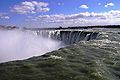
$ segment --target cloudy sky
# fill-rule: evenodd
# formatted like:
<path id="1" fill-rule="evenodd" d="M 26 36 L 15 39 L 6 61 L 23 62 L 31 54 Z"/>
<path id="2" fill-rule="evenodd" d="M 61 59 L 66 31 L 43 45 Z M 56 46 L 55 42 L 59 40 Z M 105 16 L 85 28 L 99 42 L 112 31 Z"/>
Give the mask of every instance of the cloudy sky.
<path id="1" fill-rule="evenodd" d="M 0 0 L 0 25 L 15 25 L 21 27 L 57 27 L 61 26 L 65 27 L 72 26 L 77 26 L 96 25 L 116 25 L 120 24 L 120 0 Z"/>

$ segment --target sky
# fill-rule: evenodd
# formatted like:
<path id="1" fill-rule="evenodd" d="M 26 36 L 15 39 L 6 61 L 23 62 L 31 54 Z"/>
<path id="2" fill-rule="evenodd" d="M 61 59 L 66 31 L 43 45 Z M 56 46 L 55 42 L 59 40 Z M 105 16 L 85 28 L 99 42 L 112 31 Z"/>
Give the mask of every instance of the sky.
<path id="1" fill-rule="evenodd" d="M 0 0 L 0 25 L 8 25 L 22 27 L 41 27 L 39 28 L 47 27 L 60 27 L 58 26 L 67 27 L 81 26 L 102 25 L 119 25 L 120 23 L 120 0 Z"/>

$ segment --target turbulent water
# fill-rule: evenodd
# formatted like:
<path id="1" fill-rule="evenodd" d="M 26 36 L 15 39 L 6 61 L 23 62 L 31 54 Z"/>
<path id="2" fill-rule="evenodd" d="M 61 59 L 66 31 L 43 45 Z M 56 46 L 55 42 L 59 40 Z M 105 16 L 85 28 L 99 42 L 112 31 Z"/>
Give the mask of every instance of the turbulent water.
<path id="1" fill-rule="evenodd" d="M 23 80 L 120 80 L 120 29 L 95 29 L 91 30 L 84 30 L 85 35 L 87 31 L 88 32 L 99 32 L 99 33 L 95 39 L 86 40 L 84 37 L 85 40 L 82 40 L 80 41 L 64 48 L 62 48 L 38 57 L 34 57 L 26 60 L 21 61 L 17 61 L 5 63 L 0 64 L 0 72 L 3 74 L 0 74 L 0 79 L 3 80 L 18 80 L 16 79 Z M 90 38 L 90 36 L 86 34 L 87 38 Z"/>

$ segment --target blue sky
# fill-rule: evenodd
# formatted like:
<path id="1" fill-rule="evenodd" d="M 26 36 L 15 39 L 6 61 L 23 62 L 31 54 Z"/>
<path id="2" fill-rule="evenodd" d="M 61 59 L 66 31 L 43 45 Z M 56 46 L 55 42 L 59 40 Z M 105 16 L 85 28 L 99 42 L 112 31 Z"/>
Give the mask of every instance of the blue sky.
<path id="1" fill-rule="evenodd" d="M 65 27 L 70 26 L 75 26 L 96 25 L 115 24 L 119 24 L 120 20 L 120 0 L 53 0 L 55 1 L 51 0 L 1 0 L 0 3 L 0 24 L 3 25 L 15 25 L 21 27 L 56 27 L 61 26 Z"/>

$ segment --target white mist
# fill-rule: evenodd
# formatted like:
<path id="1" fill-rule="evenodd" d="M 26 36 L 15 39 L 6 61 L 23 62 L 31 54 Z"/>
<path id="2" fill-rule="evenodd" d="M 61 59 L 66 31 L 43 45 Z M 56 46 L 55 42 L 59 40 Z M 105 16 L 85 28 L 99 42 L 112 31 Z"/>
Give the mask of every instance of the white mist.
<path id="1" fill-rule="evenodd" d="M 39 56 L 51 51 L 58 49 L 61 47 L 61 42 L 50 39 L 48 39 L 41 37 L 36 36 L 27 32 L 24 32 L 20 30 L 0 30 L 0 63 L 3 62 L 11 61 L 16 60 L 21 60 L 29 58 L 35 56 Z"/>

